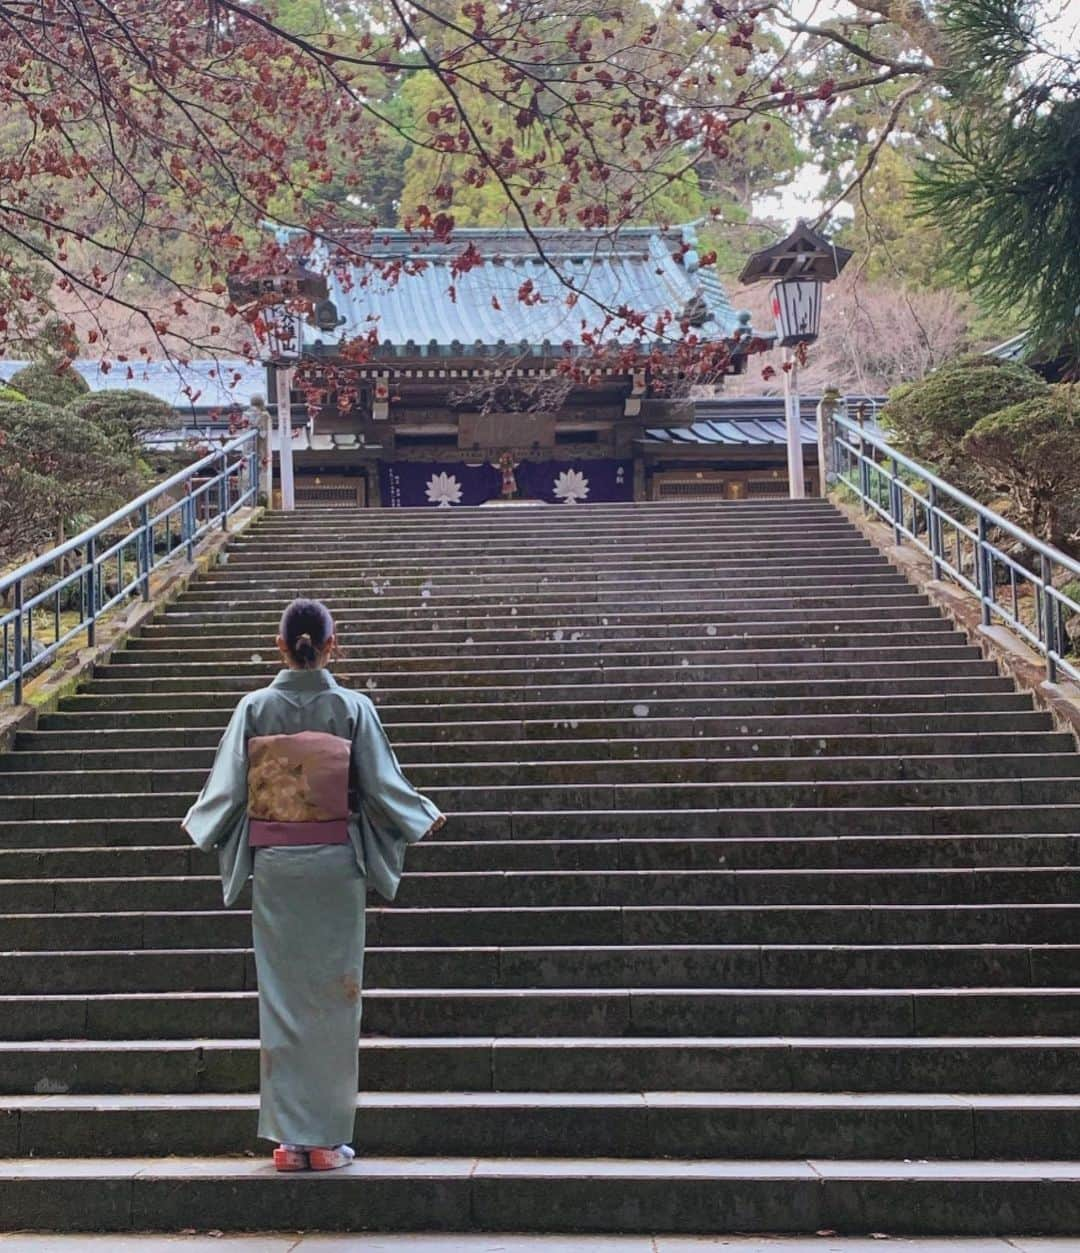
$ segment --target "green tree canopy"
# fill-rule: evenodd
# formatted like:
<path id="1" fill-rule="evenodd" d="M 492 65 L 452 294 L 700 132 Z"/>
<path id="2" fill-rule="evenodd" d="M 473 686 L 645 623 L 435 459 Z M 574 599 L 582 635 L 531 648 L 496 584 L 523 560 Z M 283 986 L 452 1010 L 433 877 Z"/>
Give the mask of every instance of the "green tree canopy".
<path id="1" fill-rule="evenodd" d="M 1041 7 L 1035 0 L 952 0 L 947 11 L 947 36 L 954 55 L 946 80 L 960 111 L 946 125 L 940 155 L 930 157 L 921 168 L 915 195 L 920 211 L 948 234 L 952 274 L 966 283 L 987 308 L 1021 319 L 1029 328 L 1032 348 L 1061 354 L 1080 367 L 1080 51 L 1050 46 L 1040 25 Z"/>

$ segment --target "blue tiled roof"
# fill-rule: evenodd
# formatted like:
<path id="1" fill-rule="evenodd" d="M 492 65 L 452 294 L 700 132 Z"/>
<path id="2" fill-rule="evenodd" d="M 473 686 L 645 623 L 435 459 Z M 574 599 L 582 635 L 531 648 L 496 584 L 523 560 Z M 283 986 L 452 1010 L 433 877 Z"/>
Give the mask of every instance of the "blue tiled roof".
<path id="1" fill-rule="evenodd" d="M 754 447 L 781 445 L 786 444 L 786 428 L 783 397 L 740 397 L 703 399 L 693 402 L 694 422 L 688 426 L 647 428 L 644 434 L 645 441 L 672 446 L 685 445 L 716 445 Z M 820 397 L 800 396 L 801 442 L 815 446 L 817 440 L 816 411 Z M 848 397 L 847 403 L 851 409 L 862 400 L 869 401 L 875 414 L 884 398 Z"/>
<path id="2" fill-rule="evenodd" d="M 84 378 L 92 391 L 133 389 L 149 393 L 184 412 L 204 411 L 248 405 L 252 396 L 266 394 L 266 375 L 264 366 L 237 359 L 220 360 L 196 360 L 184 365 L 167 362 L 146 362 L 132 363 L 133 378 L 127 378 L 127 365 L 114 364 L 108 372 L 102 372 L 98 360 L 75 360 L 73 366 Z M 0 359 L 0 381 L 6 381 L 30 362 Z"/>
<path id="3" fill-rule="evenodd" d="M 527 348 L 531 355 L 561 356 L 566 340 L 579 345 L 583 319 L 591 329 L 605 317 L 592 300 L 610 308 L 622 306 L 653 317 L 667 310 L 679 315 L 697 298 L 705 302 L 706 322 L 694 332 L 708 340 L 723 340 L 749 328 L 739 320 L 715 271 L 699 265 L 692 227 L 667 228 L 626 228 L 613 238 L 603 232 L 538 230 L 544 251 L 576 288 L 588 294 L 568 308 L 568 290 L 539 255 L 525 231 L 458 229 L 449 244 L 423 241 L 414 233 L 379 230 L 364 251 L 378 260 L 401 258 L 420 265 L 420 274 L 403 273 L 393 281 L 379 278 L 373 267 L 329 275 L 329 295 L 344 323 L 337 332 L 325 332 L 304 323 L 303 344 L 305 351 L 331 351 L 337 344 L 376 331 L 382 356 L 420 358 L 512 353 Z M 472 245 L 484 260 L 455 278 L 450 265 Z M 533 304 L 522 301 L 518 291 L 529 280 L 541 298 Z M 318 271 L 330 270 L 325 252 L 314 252 L 306 261 Z M 628 343 L 633 336 L 625 331 L 618 338 Z M 676 259 L 684 244 L 690 250 Z"/>

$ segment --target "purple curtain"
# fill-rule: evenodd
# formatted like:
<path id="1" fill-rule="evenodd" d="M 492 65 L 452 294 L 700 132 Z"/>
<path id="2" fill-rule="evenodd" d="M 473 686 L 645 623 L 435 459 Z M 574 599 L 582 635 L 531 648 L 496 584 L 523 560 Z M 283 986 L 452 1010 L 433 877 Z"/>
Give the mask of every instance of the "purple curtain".
<path id="1" fill-rule="evenodd" d="M 543 500 L 552 503 L 604 503 L 633 501 L 633 461 L 606 458 L 570 461 L 523 462 L 516 468 L 516 477 L 521 497 Z"/>
<path id="2" fill-rule="evenodd" d="M 378 463 L 383 505 L 394 507 L 438 507 L 475 506 L 502 495 L 502 472 L 493 464 L 400 461 Z M 605 458 L 571 461 L 520 462 L 515 469 L 519 497 L 555 503 L 607 503 L 633 501 L 633 461 Z"/>
<path id="3" fill-rule="evenodd" d="M 502 475 L 496 467 L 486 464 L 399 461 L 378 463 L 383 506 L 396 507 L 453 507 L 461 505 L 478 505 L 501 495 Z"/>

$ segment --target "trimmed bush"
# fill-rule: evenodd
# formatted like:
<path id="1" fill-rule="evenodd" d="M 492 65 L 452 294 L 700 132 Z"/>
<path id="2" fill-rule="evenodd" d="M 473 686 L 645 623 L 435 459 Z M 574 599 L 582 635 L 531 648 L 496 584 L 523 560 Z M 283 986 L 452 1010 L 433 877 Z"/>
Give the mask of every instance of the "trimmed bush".
<path id="1" fill-rule="evenodd" d="M 82 420 L 89 422 L 105 434 L 115 448 L 135 461 L 142 456 L 142 440 L 150 432 L 177 429 L 183 422 L 172 406 L 148 393 L 132 389 L 103 391 L 82 396 L 67 406 L 67 411 Z"/>
<path id="2" fill-rule="evenodd" d="M 46 362 L 34 363 L 16 372 L 8 382 L 8 386 L 16 390 L 27 400 L 42 404 L 62 407 L 89 393 L 89 386 L 83 378 L 71 365 L 67 358 L 59 362 Z"/>
<path id="3" fill-rule="evenodd" d="M 903 385 L 893 390 L 882 412 L 882 420 L 903 450 L 916 459 L 948 474 L 961 484 L 971 482 L 960 455 L 962 438 L 983 418 L 1007 407 L 1046 395 L 1049 386 L 1035 372 L 1022 365 L 992 357 L 977 356 L 960 359 L 941 368 L 917 383 Z"/>
<path id="4" fill-rule="evenodd" d="M 975 463 L 991 484 L 1009 495 L 1017 522 L 1045 540 L 1064 549 L 1071 543 L 1066 520 L 1075 509 L 1080 486 L 1080 395 L 1069 385 L 1047 387 L 1043 393 L 985 416 L 973 425 L 961 442 L 961 452 Z"/>

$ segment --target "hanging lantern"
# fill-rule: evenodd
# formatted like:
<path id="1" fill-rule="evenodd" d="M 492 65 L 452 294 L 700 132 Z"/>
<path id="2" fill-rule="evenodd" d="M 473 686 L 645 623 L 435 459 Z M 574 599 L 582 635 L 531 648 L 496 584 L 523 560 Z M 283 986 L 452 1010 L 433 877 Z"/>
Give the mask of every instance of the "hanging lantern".
<path id="1" fill-rule="evenodd" d="M 777 282 L 771 289 L 771 306 L 778 342 L 784 346 L 792 346 L 818 338 L 820 324 L 822 285 L 820 280 L 809 278 L 793 279 Z"/>
<path id="2" fill-rule="evenodd" d="M 776 280 L 771 290 L 771 303 L 779 344 L 789 347 L 816 339 L 820 328 L 822 284 L 836 278 L 850 259 L 852 251 L 837 246 L 801 221 L 787 238 L 750 256 L 739 279 L 746 285 L 766 278 Z"/>

